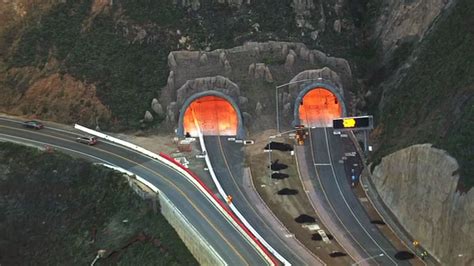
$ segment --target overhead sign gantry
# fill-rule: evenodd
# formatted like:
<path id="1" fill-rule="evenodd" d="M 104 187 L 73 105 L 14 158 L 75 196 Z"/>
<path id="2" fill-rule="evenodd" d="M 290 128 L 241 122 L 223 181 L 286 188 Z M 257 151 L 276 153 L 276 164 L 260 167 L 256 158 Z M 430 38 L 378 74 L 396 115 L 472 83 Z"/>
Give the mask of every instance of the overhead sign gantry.
<path id="1" fill-rule="evenodd" d="M 338 131 L 353 130 L 368 130 L 373 129 L 373 117 L 371 116 L 358 116 L 356 117 L 345 117 L 341 118 L 333 119 L 333 128 Z"/>
<path id="2" fill-rule="evenodd" d="M 335 132 L 339 131 L 355 131 L 359 130 L 364 132 L 364 150 L 366 153 L 368 148 L 367 145 L 367 131 L 372 130 L 374 126 L 373 121 L 373 116 L 368 115 L 366 116 L 349 117 L 345 117 L 334 119 L 333 120 L 333 127 Z"/>

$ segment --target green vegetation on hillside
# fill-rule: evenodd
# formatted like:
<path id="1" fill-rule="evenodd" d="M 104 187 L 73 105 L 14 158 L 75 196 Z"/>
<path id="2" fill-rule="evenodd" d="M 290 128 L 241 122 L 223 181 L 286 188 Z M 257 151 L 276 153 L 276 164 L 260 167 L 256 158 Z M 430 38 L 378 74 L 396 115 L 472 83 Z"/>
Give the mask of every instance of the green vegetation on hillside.
<path id="1" fill-rule="evenodd" d="M 266 41 L 270 40 L 303 41 L 313 48 L 323 49 L 337 56 L 352 46 L 353 35 L 350 31 L 343 34 L 335 34 L 329 25 L 333 19 L 331 11 L 327 15 L 327 29 L 320 33 L 317 41 L 311 40 L 309 30 L 297 28 L 291 0 L 274 1 L 270 0 L 256 1 L 238 8 L 208 0 L 200 0 L 201 6 L 197 11 L 179 5 L 175 6 L 172 0 L 155 1 L 151 0 L 113 0 L 113 6 L 94 14 L 91 12 L 92 0 L 69 0 L 59 2 L 46 13 L 32 12 L 22 23 L 1 27 L 0 46 L 9 52 L 0 51 L 0 62 L 4 61 L 5 65 L 0 67 L 6 70 L 17 67 L 33 66 L 42 69 L 51 58 L 57 59 L 59 63 L 58 69 L 49 70 L 71 75 L 84 82 L 95 84 L 100 100 L 111 109 L 115 121 L 101 121 L 102 127 L 117 130 L 124 128 L 137 128 L 146 110 L 150 108 L 151 99 L 158 96 L 161 88 L 165 86 L 168 74 L 167 55 L 170 51 L 187 48 L 201 50 L 209 49 L 228 48 L 241 45 L 246 41 Z M 18 76 L 13 76 L 0 86 L 7 86 L 19 92 L 23 92 L 27 84 Z M 319 17 L 319 4 L 316 9 L 312 10 L 309 21 L 316 29 L 319 23 L 311 17 Z M 189 37 L 187 44 L 178 44 L 181 37 Z M 326 3 L 325 10 L 333 8 Z"/>
<path id="2" fill-rule="evenodd" d="M 132 265 L 196 265 L 197 263 L 174 231 L 161 214 L 157 213 L 132 191 L 124 177 L 120 174 L 105 168 L 96 166 L 83 160 L 78 160 L 57 152 L 49 153 L 9 143 L 0 143 L 0 265 L 27 265 L 33 262 L 38 265 L 87 265 L 91 263 L 99 249 L 106 249 L 106 257 L 98 261 L 97 265 L 111 264 Z"/>
<path id="3" fill-rule="evenodd" d="M 378 158 L 403 147 L 418 143 L 433 143 L 437 146 L 447 151 L 460 162 L 461 186 L 467 188 L 474 186 L 474 64 L 474 33 L 472 25 L 474 25 L 474 2 L 469 0 L 460 0 L 447 15 L 438 22 L 435 28 L 420 45 L 417 51 L 417 59 L 411 68 L 407 70 L 403 79 L 396 87 L 388 89 L 385 96 L 383 109 L 378 117 L 383 129 L 381 140 L 383 144 L 374 159 Z"/>

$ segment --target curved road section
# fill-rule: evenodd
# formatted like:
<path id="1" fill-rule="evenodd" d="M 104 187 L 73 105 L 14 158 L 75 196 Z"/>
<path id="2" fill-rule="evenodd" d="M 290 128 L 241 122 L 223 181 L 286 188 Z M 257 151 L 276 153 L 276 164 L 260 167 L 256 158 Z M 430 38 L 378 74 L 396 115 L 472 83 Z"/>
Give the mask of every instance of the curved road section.
<path id="1" fill-rule="evenodd" d="M 90 146 L 78 143 L 74 139 L 79 135 L 73 132 L 55 128 L 47 127 L 41 130 L 32 130 L 23 128 L 19 122 L 4 118 L 0 118 L 0 139 L 37 146 L 47 145 L 70 154 L 76 157 L 81 157 L 94 162 L 106 163 L 120 167 L 142 177 L 160 189 L 192 224 L 224 260 L 229 265 L 266 265 L 266 261 L 234 226 L 210 203 L 208 199 L 181 174 L 164 164 L 127 148 L 103 141 L 94 146 Z"/>
<path id="2" fill-rule="evenodd" d="M 329 128 L 313 128 L 309 130 L 310 132 L 310 139 L 306 141 L 304 149 L 307 169 L 311 177 L 311 181 L 313 186 L 322 197 L 327 210 L 335 220 L 348 239 L 352 240 L 352 245 L 362 256 L 364 262 L 370 264 L 377 263 L 383 265 L 411 265 L 406 261 L 402 261 L 398 260 L 393 256 L 398 252 L 393 246 L 382 234 L 375 225 L 370 222 L 367 214 L 353 192 L 347 179 L 344 164 L 340 162 L 344 156 L 341 136 L 333 134 L 333 129 Z"/>

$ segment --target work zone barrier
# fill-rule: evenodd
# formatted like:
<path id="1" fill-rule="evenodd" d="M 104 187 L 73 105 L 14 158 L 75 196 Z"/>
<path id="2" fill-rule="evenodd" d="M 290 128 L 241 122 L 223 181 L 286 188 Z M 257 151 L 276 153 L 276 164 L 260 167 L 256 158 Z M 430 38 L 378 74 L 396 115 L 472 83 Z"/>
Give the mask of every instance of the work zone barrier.
<path id="1" fill-rule="evenodd" d="M 219 198 L 217 198 L 198 176 L 178 162 L 173 158 L 165 153 L 161 153 L 158 155 L 141 147 L 114 137 L 105 134 L 88 128 L 77 124 L 75 124 L 74 128 L 87 133 L 134 150 L 153 158 L 170 167 L 181 174 L 199 190 L 223 215 L 255 248 L 268 262 L 274 265 L 280 264 L 278 262 L 251 232 L 245 226 L 225 205 Z M 144 181 L 151 185 L 149 182 L 141 178 Z"/>

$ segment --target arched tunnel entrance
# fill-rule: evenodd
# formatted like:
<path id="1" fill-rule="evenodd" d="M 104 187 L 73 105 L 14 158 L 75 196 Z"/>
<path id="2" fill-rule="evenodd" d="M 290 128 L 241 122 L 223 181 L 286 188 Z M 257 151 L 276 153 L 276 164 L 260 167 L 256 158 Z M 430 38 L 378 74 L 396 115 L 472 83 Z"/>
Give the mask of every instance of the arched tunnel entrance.
<path id="1" fill-rule="evenodd" d="M 242 120 L 238 107 L 230 97 L 222 93 L 215 91 L 208 91 L 196 94 L 187 99 L 181 109 L 179 121 L 178 135 L 182 136 L 188 133 L 194 137 L 198 137 L 198 125 L 203 135 L 216 136 L 234 136 L 243 137 Z"/>
<path id="2" fill-rule="evenodd" d="M 326 85 L 319 84 L 317 85 L 309 86 L 302 90 L 296 100 L 295 107 L 295 124 L 301 124 L 310 127 L 332 127 L 332 119 L 346 116 L 346 111 L 342 96 L 336 89 Z"/>

